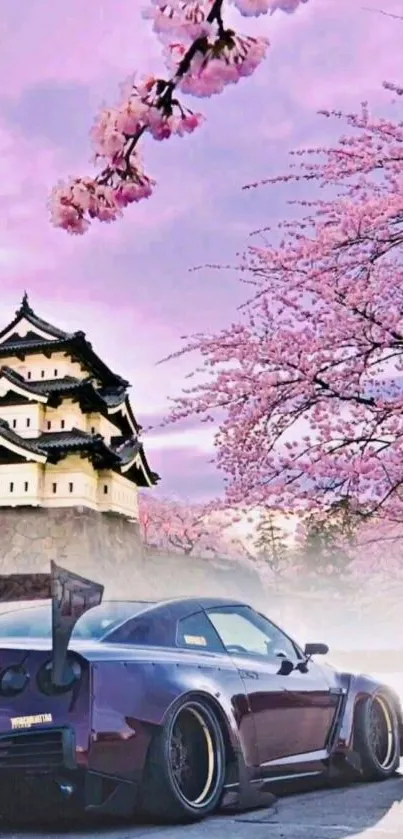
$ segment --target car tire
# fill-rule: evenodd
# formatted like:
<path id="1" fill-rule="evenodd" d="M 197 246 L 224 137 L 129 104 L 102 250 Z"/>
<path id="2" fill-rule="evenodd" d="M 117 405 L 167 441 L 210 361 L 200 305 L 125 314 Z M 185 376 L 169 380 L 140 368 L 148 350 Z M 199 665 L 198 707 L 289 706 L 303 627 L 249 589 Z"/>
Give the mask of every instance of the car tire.
<path id="1" fill-rule="evenodd" d="M 208 704 L 202 700 L 189 699 L 182 702 L 171 710 L 163 726 L 154 737 L 150 745 L 140 795 L 140 809 L 144 815 L 158 821 L 183 823 L 201 820 L 216 810 L 222 797 L 226 771 L 225 746 L 220 723 L 217 717 Z"/>
<path id="2" fill-rule="evenodd" d="M 400 761 L 400 744 L 398 718 L 393 703 L 383 694 L 379 693 L 372 696 L 365 697 L 356 707 L 354 726 L 354 749 L 359 755 L 361 759 L 361 778 L 366 781 L 380 781 L 391 777 L 398 768 Z"/>

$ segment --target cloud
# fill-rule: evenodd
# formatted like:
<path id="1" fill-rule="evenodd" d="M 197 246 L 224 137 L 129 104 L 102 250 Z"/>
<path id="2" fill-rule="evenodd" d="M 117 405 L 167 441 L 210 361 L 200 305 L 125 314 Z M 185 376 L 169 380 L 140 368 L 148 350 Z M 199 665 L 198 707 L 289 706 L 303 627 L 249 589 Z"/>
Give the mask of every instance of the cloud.
<path id="1" fill-rule="evenodd" d="M 52 243 L 52 232 L 46 216 L 47 185 L 58 173 L 58 157 L 55 149 L 45 142 L 34 141 L 3 121 L 0 114 L 0 211 L 2 222 L 0 226 L 0 246 L 2 269 L 2 292 L 13 284 L 18 277 L 26 273 L 35 278 L 36 271 L 55 264 L 55 260 L 62 260 L 71 248 L 71 241 L 66 240 L 60 243 L 56 253 Z"/>
<path id="2" fill-rule="evenodd" d="M 205 454 L 195 447 L 181 448 L 170 447 L 162 450 L 150 452 L 149 459 L 153 468 L 162 476 L 162 480 L 155 492 L 162 497 L 172 495 L 202 503 L 223 493 L 223 479 L 211 462 L 211 458 L 207 458 Z"/>
<path id="3" fill-rule="evenodd" d="M 115 0 L 100 0 L 93 4 L 84 4 L 79 0 L 70 0 L 67 8 L 63 0 L 31 0 L 24 4 L 24 12 L 11 0 L 1 0 L 0 47 L 0 95 L 12 98 L 39 83 L 56 82 L 60 84 L 73 83 L 95 86 L 103 84 L 107 87 L 118 74 L 126 76 L 142 65 L 145 70 L 157 61 L 160 50 L 148 27 L 140 22 L 140 8 L 131 0 L 119 0 L 118 7 Z"/>
<path id="4" fill-rule="evenodd" d="M 382 103 L 386 100 L 381 86 L 384 80 L 399 80 L 401 73 L 400 49 L 403 25 L 378 12 L 379 6 L 391 13 L 401 13 L 401 0 L 389 0 L 382 4 L 370 0 L 364 5 L 346 0 L 318 0 L 313 3 L 308 3 L 300 20 L 295 16 L 287 29 L 283 28 L 273 47 L 274 57 L 278 59 L 278 84 L 288 95 L 291 102 L 313 111 L 324 107 L 335 108 L 356 106 L 365 99 L 370 98 L 372 102 Z"/>
<path id="5" fill-rule="evenodd" d="M 149 429 L 149 433 L 154 437 L 162 435 L 164 436 L 178 433 L 178 425 L 174 423 L 167 425 L 161 429 L 161 424 L 166 420 L 166 408 L 161 412 L 149 413 L 142 413 L 142 425 L 145 430 Z M 200 419 L 197 417 L 191 417 L 181 421 L 180 426 L 181 432 L 192 433 L 201 429 L 205 429 L 206 425 L 200 423 Z"/>
<path id="6" fill-rule="evenodd" d="M 168 447 L 178 451 L 185 449 L 193 449 L 198 451 L 202 455 L 212 456 L 214 451 L 213 440 L 214 432 L 210 426 L 200 425 L 190 430 L 176 429 L 172 429 L 166 433 L 148 434 L 147 447 L 149 451 L 157 451 L 164 452 Z"/>

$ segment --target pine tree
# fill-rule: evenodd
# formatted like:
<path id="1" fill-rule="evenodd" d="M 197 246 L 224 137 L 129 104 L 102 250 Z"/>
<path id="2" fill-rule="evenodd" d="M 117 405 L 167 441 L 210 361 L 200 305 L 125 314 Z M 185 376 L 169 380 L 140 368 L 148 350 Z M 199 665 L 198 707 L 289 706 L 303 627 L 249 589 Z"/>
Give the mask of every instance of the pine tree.
<path id="1" fill-rule="evenodd" d="M 328 585 L 335 589 L 346 589 L 351 581 L 350 574 L 352 563 L 354 559 L 352 549 L 356 532 L 360 519 L 358 513 L 353 510 L 349 499 L 343 499 L 332 504 L 327 511 L 313 513 L 306 519 L 299 556 L 303 574 L 308 585 L 317 588 Z"/>
<path id="2" fill-rule="evenodd" d="M 260 515 L 256 531 L 256 537 L 254 545 L 256 551 L 257 559 L 264 563 L 274 576 L 281 577 L 288 566 L 289 562 L 289 550 L 284 537 L 284 532 L 275 522 L 273 512 L 269 510 L 263 510 Z"/>

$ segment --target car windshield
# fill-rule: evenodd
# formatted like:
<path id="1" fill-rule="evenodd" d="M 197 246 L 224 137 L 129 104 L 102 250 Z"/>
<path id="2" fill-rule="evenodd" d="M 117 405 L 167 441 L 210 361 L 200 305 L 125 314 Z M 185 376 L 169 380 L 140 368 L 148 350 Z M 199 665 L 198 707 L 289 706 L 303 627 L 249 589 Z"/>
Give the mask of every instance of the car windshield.
<path id="1" fill-rule="evenodd" d="M 78 621 L 73 630 L 72 638 L 79 640 L 98 640 L 125 621 L 139 613 L 150 604 L 146 602 L 117 602 L 109 601 L 95 607 L 84 614 Z M 18 611 L 11 611 L 0 614 L 0 643 L 2 638 L 47 638 L 51 639 L 52 633 L 52 617 L 51 602 L 45 604 L 28 607 L 20 607 Z"/>

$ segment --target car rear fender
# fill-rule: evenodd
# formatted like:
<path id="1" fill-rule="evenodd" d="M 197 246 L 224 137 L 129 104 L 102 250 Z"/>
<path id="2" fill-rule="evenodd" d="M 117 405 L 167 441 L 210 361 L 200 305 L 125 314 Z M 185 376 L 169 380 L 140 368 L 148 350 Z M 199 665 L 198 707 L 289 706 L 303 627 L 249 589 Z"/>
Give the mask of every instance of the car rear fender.
<path id="1" fill-rule="evenodd" d="M 229 745 L 235 754 L 240 750 L 246 764 L 255 765 L 256 742 L 247 699 L 242 682 L 236 669 L 230 662 L 227 668 L 201 668 L 200 661 L 194 662 L 189 658 L 183 663 L 168 655 L 156 654 L 156 660 L 152 661 L 140 658 L 123 661 L 92 661 L 93 704 L 92 723 L 93 733 L 89 765 L 93 770 L 113 772 L 118 775 L 125 774 L 131 769 L 135 776 L 142 773 L 149 745 L 157 727 L 164 725 L 167 715 L 176 703 L 191 695 L 203 697 L 216 708 L 221 720 L 225 722 Z M 105 743 L 115 741 L 112 765 L 111 760 L 112 748 Z"/>
<path id="2" fill-rule="evenodd" d="M 239 739 L 238 732 L 234 718 L 231 714 L 225 702 L 220 701 L 221 698 L 202 690 L 190 690 L 192 691 L 182 693 L 178 699 L 167 709 L 163 722 L 164 723 L 170 712 L 176 706 L 185 701 L 195 700 L 206 704 L 212 710 L 220 724 L 226 747 L 228 761 L 234 761 L 239 750 Z"/>
<path id="3" fill-rule="evenodd" d="M 389 686 L 383 684 L 369 676 L 361 674 L 351 674 L 346 704 L 344 710 L 343 718 L 339 734 L 337 748 L 352 748 L 354 729 L 354 718 L 357 705 L 363 699 L 368 696 L 372 696 L 381 691 L 383 695 L 389 699 L 396 711 L 398 718 L 401 735 L 401 753 L 403 750 L 403 718 L 401 704 L 397 695 Z"/>

